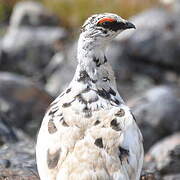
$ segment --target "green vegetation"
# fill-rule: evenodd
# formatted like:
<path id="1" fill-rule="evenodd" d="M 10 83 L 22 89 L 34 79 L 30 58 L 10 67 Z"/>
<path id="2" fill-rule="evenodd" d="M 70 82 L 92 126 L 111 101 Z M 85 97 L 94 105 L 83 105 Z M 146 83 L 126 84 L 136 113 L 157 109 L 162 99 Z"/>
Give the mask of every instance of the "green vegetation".
<path id="1" fill-rule="evenodd" d="M 156 0 L 35 0 L 42 3 L 49 9 L 60 17 L 64 24 L 68 27 L 79 27 L 80 24 L 88 17 L 92 14 L 96 13 L 109 12 L 117 13 L 118 14 L 125 18 L 126 18 L 154 5 L 158 1 Z M 0 20 L 5 19 L 10 15 L 7 13 L 10 13 L 15 3 L 21 0 L 0 0 Z"/>
<path id="2" fill-rule="evenodd" d="M 14 5 L 16 1 L 14 0 L 0 0 L 0 22 L 4 22 L 8 21 L 9 18 L 12 11 L 13 5 Z"/>
<path id="3" fill-rule="evenodd" d="M 41 0 L 44 4 L 63 19 L 66 24 L 71 26 L 73 27 L 77 27 L 88 17 L 92 14 L 105 12 L 109 12 L 116 13 L 120 15 L 125 18 L 129 17 L 141 11 L 146 8 L 148 8 L 154 5 L 157 1 L 158 0 Z"/>

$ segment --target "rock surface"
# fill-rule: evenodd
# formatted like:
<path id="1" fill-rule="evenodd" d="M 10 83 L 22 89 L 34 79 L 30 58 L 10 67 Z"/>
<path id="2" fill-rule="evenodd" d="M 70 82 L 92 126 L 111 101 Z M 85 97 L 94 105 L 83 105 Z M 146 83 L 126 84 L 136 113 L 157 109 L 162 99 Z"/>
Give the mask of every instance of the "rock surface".
<path id="1" fill-rule="evenodd" d="M 76 56 L 77 42 L 74 43 L 64 51 L 64 55 L 60 52 L 55 54 L 51 61 L 51 63 L 47 66 L 46 71 L 46 74 L 50 76 L 47 77 L 47 82 L 45 87 L 47 91 L 51 93 L 54 96 L 58 96 L 68 85 L 71 81 L 74 75 L 76 69 L 77 61 Z M 51 66 L 55 66 L 57 68 L 53 70 L 52 69 L 53 67 Z M 53 72 L 54 73 L 51 73 L 49 72 Z M 52 65 L 53 64 L 55 65 Z"/>
<path id="2" fill-rule="evenodd" d="M 138 98 L 129 101 L 128 103 L 132 108 L 132 110 L 136 118 L 143 135 L 144 140 L 144 144 L 145 150 L 147 150 L 158 140 L 166 136 L 171 134 L 176 131 L 180 131 L 180 115 L 179 117 L 180 101 L 178 97 L 177 97 L 174 89 L 166 86 L 158 86 L 160 87 L 153 88 L 148 91 L 143 95 Z"/>
<path id="3" fill-rule="evenodd" d="M 28 26 L 58 26 L 59 22 L 59 19 L 45 8 L 42 4 L 34 1 L 25 1 L 23 2 L 19 2 L 15 5 L 10 21 L 10 25 L 11 27 Z"/>
<path id="4" fill-rule="evenodd" d="M 180 174 L 174 174 L 172 175 L 168 175 L 163 177 L 163 180 L 179 180 L 180 178 Z"/>
<path id="5" fill-rule="evenodd" d="M 61 46 L 64 42 L 67 37 L 67 31 L 63 28 L 58 26 L 57 17 L 49 13 L 47 9 L 40 4 L 36 2 L 30 2 L 19 2 L 15 7 L 13 13 L 11 17 L 10 25 L 5 35 L 2 39 L 1 44 L 1 50 L 2 52 L 0 58 L 0 70 L 15 72 L 23 74 L 41 80 L 44 78 L 43 70 L 49 62 L 51 58 L 57 50 L 57 47 Z"/>
<path id="6" fill-rule="evenodd" d="M 173 14 L 163 9 L 155 8 L 144 12 L 134 17 L 130 20 L 136 25 L 137 29 L 136 31 L 123 32 L 126 34 L 119 36 L 119 40 L 122 41 L 122 45 L 123 51 L 131 60 L 136 62 L 141 61 L 145 63 L 152 63 L 158 66 L 163 66 L 168 69 L 173 68 L 177 70 L 180 66 L 179 60 L 180 54 L 178 50 L 180 45 L 177 37 L 179 37 L 180 31 L 179 26 L 180 28 L 180 22 L 178 18 Z"/>
<path id="7" fill-rule="evenodd" d="M 50 103 L 53 99 L 49 94 L 39 87 L 29 79 L 22 76 L 10 73 L 4 72 L 0 72 L 0 107 L 1 111 L 10 117 L 8 123 L 9 123 L 14 126 L 22 129 L 29 134 L 35 136 L 43 117 L 46 110 Z"/>
<path id="8" fill-rule="evenodd" d="M 3 180 L 21 180 L 19 179 L 28 180 L 34 180 L 39 179 L 38 177 L 36 165 L 35 160 L 35 151 L 34 149 L 35 145 L 34 143 L 27 135 L 16 129 L 16 134 L 19 140 L 15 143 L 7 143 L 1 146 L 0 147 L 0 179 Z"/>
<path id="9" fill-rule="evenodd" d="M 14 143 L 18 141 L 18 139 L 12 127 L 9 122 L 9 120 L 7 116 L 1 112 L 0 113 L 0 146 L 7 143 Z"/>
<path id="10" fill-rule="evenodd" d="M 154 145 L 151 148 L 147 154 L 146 153 L 145 161 L 149 163 L 153 163 L 154 164 L 154 168 L 158 170 L 162 177 L 163 176 L 167 175 L 178 174 L 180 171 L 180 133 L 178 132 L 158 142 Z"/>

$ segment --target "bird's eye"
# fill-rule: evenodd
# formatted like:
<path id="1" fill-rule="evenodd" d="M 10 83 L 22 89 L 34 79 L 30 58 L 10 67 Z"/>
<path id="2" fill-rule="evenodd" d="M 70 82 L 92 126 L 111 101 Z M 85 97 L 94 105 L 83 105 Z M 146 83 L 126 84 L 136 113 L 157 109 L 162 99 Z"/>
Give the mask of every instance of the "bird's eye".
<path id="1" fill-rule="evenodd" d="M 108 21 L 106 21 L 101 24 L 103 25 L 107 25 L 111 22 Z"/>

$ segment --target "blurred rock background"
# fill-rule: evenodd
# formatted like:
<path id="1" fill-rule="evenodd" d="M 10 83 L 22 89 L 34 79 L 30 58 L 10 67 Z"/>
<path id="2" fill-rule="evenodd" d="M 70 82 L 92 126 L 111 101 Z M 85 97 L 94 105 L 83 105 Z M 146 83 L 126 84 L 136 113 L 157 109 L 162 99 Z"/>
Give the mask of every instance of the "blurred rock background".
<path id="1" fill-rule="evenodd" d="M 0 179 L 17 180 L 39 180 L 36 168 L 34 150 L 37 132 L 45 112 L 48 106 L 53 100 L 69 83 L 74 74 L 76 66 L 76 50 L 80 26 L 86 18 L 95 13 L 110 12 L 116 13 L 125 18 L 129 18 L 137 27 L 136 31 L 128 30 L 117 37 L 109 46 L 107 50 L 107 56 L 109 61 L 112 65 L 116 75 L 118 88 L 120 93 L 129 106 L 131 107 L 143 134 L 144 140 L 144 146 L 146 154 L 143 173 L 153 173 L 156 180 L 180 180 L 180 174 L 180 60 L 180 0 L 124 0 L 119 1 L 113 0 L 75 0 L 45 0 L 31 1 L 9 0 L 0 0 Z"/>

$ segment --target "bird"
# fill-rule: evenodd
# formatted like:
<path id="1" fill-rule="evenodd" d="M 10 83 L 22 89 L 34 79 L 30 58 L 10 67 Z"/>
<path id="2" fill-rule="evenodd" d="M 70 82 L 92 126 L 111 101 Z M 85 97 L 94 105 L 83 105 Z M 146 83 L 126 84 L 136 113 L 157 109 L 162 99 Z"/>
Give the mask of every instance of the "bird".
<path id="1" fill-rule="evenodd" d="M 106 56 L 105 51 L 107 46 L 118 34 L 127 29 L 135 29 L 135 25 L 128 21 L 113 13 L 102 13 L 93 15 L 87 19 L 81 28 L 81 32 L 79 37 L 77 51 L 77 58 L 78 64 L 73 78 L 67 87 L 50 105 L 46 112 L 37 137 L 36 150 L 36 158 L 39 175 L 41 180 L 139 180 L 142 168 L 144 156 L 143 143 L 143 138 L 130 108 L 127 106 L 117 90 L 115 77 L 114 73 Z"/>

